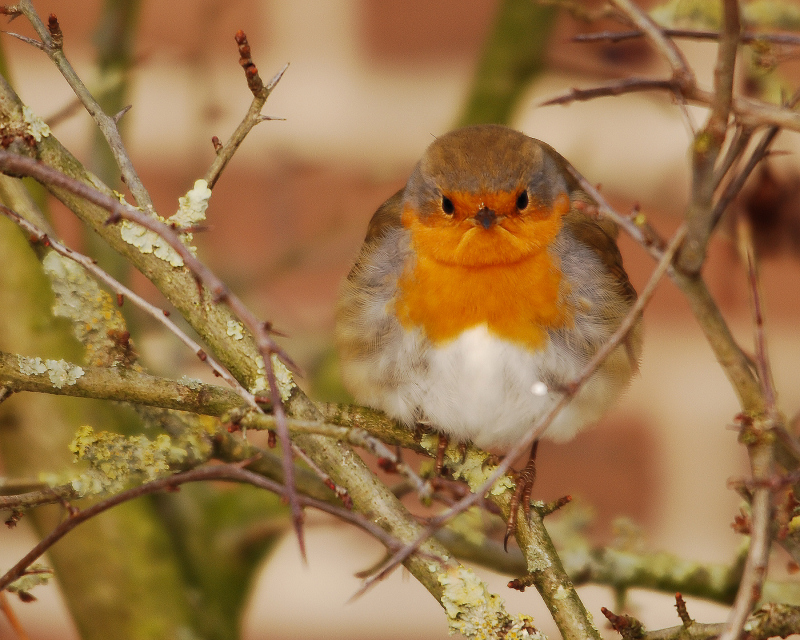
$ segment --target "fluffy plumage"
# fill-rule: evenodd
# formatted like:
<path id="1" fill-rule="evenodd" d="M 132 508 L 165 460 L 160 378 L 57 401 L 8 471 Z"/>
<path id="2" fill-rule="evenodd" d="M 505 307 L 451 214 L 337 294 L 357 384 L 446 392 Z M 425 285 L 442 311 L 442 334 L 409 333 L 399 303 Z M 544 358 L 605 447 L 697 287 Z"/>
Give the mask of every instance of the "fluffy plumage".
<path id="1" fill-rule="evenodd" d="M 566 171 L 567 162 L 549 146 L 503 126 L 482 125 L 454 131 L 435 140 L 415 168 L 405 188 L 384 203 L 371 220 L 363 248 L 343 287 L 338 307 L 336 335 L 344 382 L 358 402 L 379 409 L 410 427 L 422 422 L 460 441 L 469 440 L 482 447 L 503 451 L 524 435 L 538 417 L 557 400 L 556 391 L 572 379 L 616 329 L 635 299 L 613 236 L 575 204 L 590 200 Z M 625 387 L 635 369 L 640 350 L 640 326 L 617 348 L 543 435 L 554 440 L 567 440 L 586 424 L 597 420 Z"/>

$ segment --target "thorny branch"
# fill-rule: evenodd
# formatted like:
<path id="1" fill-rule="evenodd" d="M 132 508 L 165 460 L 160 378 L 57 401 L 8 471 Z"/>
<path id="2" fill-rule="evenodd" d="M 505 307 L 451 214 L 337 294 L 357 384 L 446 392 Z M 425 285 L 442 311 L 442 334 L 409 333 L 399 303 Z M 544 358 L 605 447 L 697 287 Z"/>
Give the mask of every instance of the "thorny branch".
<path id="1" fill-rule="evenodd" d="M 769 603 L 762 606 L 750 615 L 745 622 L 747 638 L 751 640 L 765 640 L 776 637 L 786 638 L 791 635 L 795 634 L 800 625 L 800 607 L 792 605 Z M 615 616 L 609 612 L 611 618 L 628 618 L 634 625 L 638 623 L 638 628 L 640 635 L 635 636 L 641 640 L 708 640 L 721 637 L 725 627 L 724 623 L 708 624 L 692 621 L 688 624 L 647 632 L 639 622 L 627 616 Z M 624 631 L 620 629 L 624 639 L 626 637 Z"/>
<path id="2" fill-rule="evenodd" d="M 253 94 L 253 99 L 247 113 L 230 138 L 225 144 L 218 147 L 215 142 L 216 158 L 207 172 L 205 178 L 208 184 L 209 188 L 213 189 L 222 172 L 251 129 L 257 124 L 269 118 L 261 115 L 261 111 L 267 99 L 288 68 L 287 63 L 265 86 L 260 77 L 256 66 L 252 60 L 250 48 L 244 31 L 238 31 L 235 37 L 240 53 L 240 64 L 244 69 L 249 88 Z"/>
<path id="3" fill-rule="evenodd" d="M 713 225 L 713 199 L 716 185 L 714 181 L 715 167 L 728 130 L 728 124 L 732 103 L 735 66 L 741 29 L 738 0 L 724 0 L 724 31 L 720 37 L 717 60 L 714 72 L 714 91 L 711 109 L 705 128 L 695 136 L 692 152 L 692 184 L 691 201 L 686 213 L 688 228 L 686 242 L 679 253 L 677 266 L 688 275 L 697 275 L 705 259 L 706 249 Z"/>
<path id="4" fill-rule="evenodd" d="M 127 153 L 119 131 L 118 124 L 114 117 L 106 114 L 79 77 L 63 52 L 63 35 L 54 14 L 50 14 L 49 25 L 45 26 L 34 9 L 31 0 L 20 0 L 17 6 L 19 10 L 30 22 L 40 39 L 43 49 L 53 62 L 80 100 L 86 110 L 93 118 L 109 145 L 122 174 L 123 180 L 130 190 L 139 207 L 146 211 L 153 212 L 152 201 Z"/>
<path id="5" fill-rule="evenodd" d="M 184 483 L 213 480 L 218 480 L 247 483 L 286 497 L 289 493 L 286 487 L 245 468 L 249 460 L 242 464 L 227 464 L 206 466 L 164 477 L 132 488 L 109 497 L 83 510 L 74 511 L 45 537 L 28 553 L 0 578 L 0 592 L 24 574 L 25 570 L 49 548 L 78 525 L 102 512 L 129 500 L 159 492 L 172 490 Z M 358 526 L 375 537 L 390 549 L 396 547 L 399 543 L 382 529 L 359 514 L 307 496 L 298 496 L 301 504 L 319 509 Z"/>
<path id="6" fill-rule="evenodd" d="M 142 226 L 162 236 L 183 259 L 197 281 L 206 285 L 213 292 L 215 302 L 225 302 L 254 336 L 263 364 L 274 413 L 277 418 L 277 431 L 284 453 L 284 469 L 288 485 L 291 489 L 293 472 L 292 449 L 286 425 L 286 414 L 283 407 L 272 360 L 273 353 L 293 368 L 290 358 L 274 342 L 269 335 L 269 327 L 257 319 L 249 310 L 215 275 L 190 253 L 175 234 L 152 216 L 137 212 L 129 206 L 108 208 L 112 199 L 73 180 L 71 186 L 55 181 L 59 185 L 110 211 L 119 219 L 130 219 L 120 209 L 124 209 Z M 149 195 L 141 182 L 125 149 L 118 130 L 116 117 L 106 116 L 67 60 L 60 45 L 61 33 L 55 15 L 51 16 L 49 28 L 45 28 L 29 0 L 24 0 L 18 6 L 37 31 L 46 51 L 92 116 L 108 141 L 125 181 L 142 209 L 154 213 Z M 285 69 L 278 73 L 268 85 L 264 86 L 252 61 L 245 34 L 240 30 L 236 37 L 249 85 L 256 95 L 246 118 L 237 129 L 230 142 L 223 147 L 209 173 L 209 185 L 213 185 L 222 170 L 252 127 L 263 119 L 259 117 L 260 111 Z M 302 527 L 303 513 L 290 489 L 289 500 L 301 554 L 306 555 Z M 100 197 L 104 204 L 86 195 L 91 192 Z M 205 352 L 199 351 L 201 359 L 205 357 Z"/>
<path id="7" fill-rule="evenodd" d="M 606 31 L 574 35 L 571 41 L 581 43 L 604 42 L 618 43 L 626 40 L 640 38 L 645 36 L 645 32 L 640 30 L 631 30 L 627 31 Z M 739 37 L 741 43 L 748 44 L 764 42 L 773 44 L 800 45 L 800 36 L 783 33 L 765 33 L 742 31 Z M 716 31 L 711 31 L 687 29 L 661 28 L 662 33 L 669 38 L 679 38 L 718 41 L 722 35 Z"/>
<path id="8" fill-rule="evenodd" d="M 772 509 L 772 487 L 764 483 L 774 475 L 774 436 L 771 430 L 781 422 L 775 404 L 775 393 L 764 331 L 760 286 L 750 227 L 743 217 L 737 221 L 741 248 L 747 269 L 756 346 L 756 364 L 765 405 L 764 416 L 754 416 L 751 424 L 745 425 L 740 438 L 747 445 L 750 456 L 752 476 L 755 484 L 750 501 L 751 507 L 750 544 L 745 568 L 737 595 L 720 640 L 735 640 L 740 636 L 747 618 L 760 597 L 767 571 L 772 535 L 771 529 Z"/>
<path id="9" fill-rule="evenodd" d="M 61 255 L 76 262 L 97 279 L 105 284 L 123 300 L 128 299 L 172 333 L 195 354 L 205 353 L 202 347 L 175 324 L 165 311 L 153 305 L 121 283 L 99 267 L 93 260 L 67 247 L 6 206 L 0 205 L 0 211 L 28 233 L 31 239 L 54 250 Z M 212 357 L 206 354 L 201 360 L 219 377 L 225 380 L 248 405 L 257 407 L 253 394 L 248 391 L 223 367 Z"/>
<path id="10" fill-rule="evenodd" d="M 269 336 L 269 327 L 259 321 L 240 299 L 229 289 L 221 279 L 189 250 L 173 227 L 122 202 L 100 192 L 38 161 L 5 151 L 0 151 L 0 170 L 11 175 L 27 175 L 44 184 L 65 189 L 107 210 L 110 214 L 105 224 L 115 224 L 122 220 L 133 222 L 157 234 L 165 240 L 180 257 L 197 282 L 212 292 L 214 302 L 226 304 L 243 323 L 253 335 L 264 366 L 273 412 L 277 420 L 277 431 L 284 453 L 284 471 L 288 487 L 293 487 L 294 466 L 292 460 L 292 448 L 286 424 L 286 415 L 274 370 L 273 353 L 291 367 L 297 368 L 289 357 Z M 296 532 L 301 551 L 304 556 L 304 546 L 302 530 L 302 510 L 290 491 L 289 498 Z M 201 359 L 206 358 L 205 352 L 197 352 Z"/>

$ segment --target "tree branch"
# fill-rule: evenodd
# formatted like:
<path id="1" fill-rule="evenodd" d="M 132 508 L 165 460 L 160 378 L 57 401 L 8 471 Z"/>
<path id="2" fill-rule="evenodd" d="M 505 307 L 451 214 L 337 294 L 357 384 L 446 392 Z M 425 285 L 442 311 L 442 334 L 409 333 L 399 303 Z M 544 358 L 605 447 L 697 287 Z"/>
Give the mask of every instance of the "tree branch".
<path id="1" fill-rule="evenodd" d="M 747 637 L 753 640 L 767 640 L 773 637 L 785 638 L 796 633 L 800 625 L 800 607 L 789 605 L 768 603 L 759 608 L 745 622 Z M 675 627 L 645 633 L 641 640 L 708 640 L 721 636 L 725 628 L 725 624 L 705 624 L 693 622 L 689 627 L 682 625 Z"/>
<path id="2" fill-rule="evenodd" d="M 665 36 L 660 27 L 643 11 L 631 0 L 611 0 L 611 4 L 619 9 L 626 16 L 643 32 L 645 36 L 664 57 L 672 69 L 672 76 L 682 93 L 686 93 L 690 88 L 696 85 L 695 76 L 684 56 L 674 43 L 669 38 Z"/>
<path id="3" fill-rule="evenodd" d="M 28 553 L 0 578 L 0 591 L 4 590 L 15 580 L 22 576 L 28 567 L 55 543 L 80 524 L 102 512 L 129 500 L 159 492 L 172 490 L 184 483 L 213 480 L 224 480 L 238 482 L 245 482 L 284 496 L 288 494 L 286 487 L 235 464 L 207 466 L 164 477 L 118 493 L 82 510 L 70 512 L 69 516 L 47 535 Z M 319 509 L 360 527 L 378 539 L 390 549 L 400 544 L 382 529 L 359 514 L 306 496 L 298 498 L 303 505 Z"/>
<path id="4" fill-rule="evenodd" d="M 631 39 L 641 38 L 647 34 L 641 30 L 630 30 L 626 31 L 608 31 L 580 34 L 572 37 L 572 42 L 583 43 L 606 42 L 616 43 Z M 765 33 L 746 31 L 741 31 L 739 38 L 740 43 L 750 44 L 764 42 L 773 44 L 800 45 L 800 36 L 786 33 Z M 719 31 L 667 28 L 661 28 L 661 32 L 668 38 L 676 38 L 718 41 L 723 35 Z"/>
<path id="5" fill-rule="evenodd" d="M 244 32 L 239 30 L 236 35 L 236 40 L 240 53 L 240 64 L 245 71 L 249 87 L 254 96 L 247 113 L 227 142 L 223 145 L 216 149 L 216 157 L 206 174 L 205 179 L 210 189 L 214 187 L 222 172 L 249 132 L 254 126 L 267 119 L 261 115 L 261 111 L 269 96 L 288 68 L 288 62 L 265 86 L 262 82 L 257 69 L 251 58 L 250 48 Z"/>
<path id="6" fill-rule="evenodd" d="M 764 333 L 759 278 L 750 229 L 745 218 L 740 218 L 738 227 L 742 249 L 747 267 L 756 346 L 756 360 L 764 403 L 764 414 L 751 416 L 752 423 L 745 424 L 740 439 L 747 444 L 754 486 L 751 499 L 750 545 L 741 583 L 720 640 L 735 640 L 740 637 L 747 619 L 760 597 L 767 572 L 772 535 L 772 488 L 769 481 L 774 476 L 774 441 L 773 428 L 781 423 L 775 404 L 775 393 Z"/>
<path id="7" fill-rule="evenodd" d="M 152 199 L 142 183 L 126 151 L 115 119 L 105 113 L 79 77 L 65 56 L 62 47 L 63 41 L 56 41 L 39 17 L 34 8 L 31 0 L 20 0 L 17 6 L 29 21 L 44 45 L 44 50 L 69 84 L 106 139 L 122 174 L 123 178 L 140 208 L 149 212 L 153 211 Z M 58 25 L 55 15 L 51 13 L 51 19 Z"/>
<path id="8" fill-rule="evenodd" d="M 80 265 L 88 272 L 115 292 L 120 300 L 128 299 L 155 320 L 164 326 L 182 342 L 220 377 L 230 384 L 242 400 L 255 408 L 256 404 L 252 394 L 248 391 L 223 367 L 212 357 L 208 356 L 199 344 L 192 339 L 172 321 L 168 317 L 167 312 L 151 304 L 98 267 L 94 260 L 72 250 L 53 238 L 49 234 L 30 222 L 14 211 L 0 204 L 0 212 L 8 217 L 27 232 L 32 240 L 37 241 L 43 246 L 49 248 Z M 168 408 L 180 409 L 182 407 L 166 407 L 160 402 L 143 402 L 143 404 L 151 404 Z"/>
<path id="9" fill-rule="evenodd" d="M 733 88 L 735 65 L 741 29 L 738 0 L 724 0 L 724 31 L 720 38 L 714 76 L 714 90 L 710 114 L 705 127 L 695 138 L 692 152 L 692 196 L 686 215 L 688 230 L 686 241 L 680 252 L 677 263 L 679 269 L 690 275 L 698 274 L 705 259 L 708 241 L 713 227 L 713 200 L 715 187 L 714 172 L 718 157 L 726 136 L 733 98 Z"/>

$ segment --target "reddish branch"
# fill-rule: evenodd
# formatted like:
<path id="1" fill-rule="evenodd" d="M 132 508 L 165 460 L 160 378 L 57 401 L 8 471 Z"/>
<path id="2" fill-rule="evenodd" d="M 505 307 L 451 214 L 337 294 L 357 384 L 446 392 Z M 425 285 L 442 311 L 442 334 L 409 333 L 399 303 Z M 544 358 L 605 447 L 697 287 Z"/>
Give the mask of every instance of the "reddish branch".
<path id="1" fill-rule="evenodd" d="M 627 78 L 620 81 L 601 86 L 584 89 L 572 88 L 569 92 L 542 102 L 539 106 L 563 105 L 577 101 L 585 101 L 605 96 L 615 96 L 628 93 L 656 90 L 666 90 L 675 92 L 680 89 L 679 84 L 673 79 L 664 80 L 641 78 Z"/>
<path id="2" fill-rule="evenodd" d="M 63 49 L 63 35 L 56 14 L 50 13 L 48 20 L 48 28 L 52 41 L 52 47 L 55 49 Z"/>
<path id="3" fill-rule="evenodd" d="M 251 129 L 259 123 L 273 118 L 261 115 L 261 111 L 272 91 L 288 68 L 288 64 L 283 67 L 265 86 L 260 77 L 256 66 L 252 59 L 251 52 L 245 33 L 241 30 L 234 36 L 238 46 L 240 57 L 239 63 L 243 67 L 247 80 L 248 86 L 253 95 L 253 99 L 247 113 L 226 143 L 222 145 L 216 136 L 212 137 L 212 142 L 216 155 L 212 164 L 205 176 L 209 188 L 213 189 L 222 172 Z"/>
<path id="4" fill-rule="evenodd" d="M 604 41 L 615 43 L 630 39 L 645 37 L 645 33 L 640 30 L 630 30 L 628 31 L 607 31 L 575 35 L 572 39 L 573 42 L 582 43 L 591 43 Z M 740 42 L 747 44 L 764 42 L 773 44 L 800 45 L 800 36 L 781 33 L 769 33 L 741 32 L 739 38 Z M 666 36 L 672 38 L 678 38 L 704 40 L 719 40 L 721 33 L 714 31 L 662 28 L 661 32 Z"/>
<path id="5" fill-rule="evenodd" d="M 638 640 L 644 637 L 645 633 L 642 623 L 633 617 L 626 615 L 616 615 L 605 607 L 601 607 L 601 612 L 609 621 L 613 629 L 619 633 L 626 640 Z"/>
<path id="6" fill-rule="evenodd" d="M 211 291 L 215 303 L 225 303 L 250 331 L 263 362 L 279 438 L 283 449 L 283 467 L 287 485 L 290 489 L 288 497 L 292 512 L 293 522 L 302 554 L 305 548 L 302 530 L 303 513 L 294 490 L 294 466 L 286 416 L 272 362 L 272 355 L 276 354 L 288 366 L 296 370 L 296 366 L 286 353 L 272 340 L 264 323 L 258 320 L 240 299 L 232 293 L 222 280 L 190 251 L 173 228 L 161 221 L 98 191 L 38 161 L 5 151 L 0 151 L 0 171 L 16 176 L 23 175 L 32 177 L 41 183 L 65 189 L 111 212 L 105 224 L 114 224 L 124 219 L 135 223 L 159 235 L 179 254 L 197 282 Z"/>
<path id="7" fill-rule="evenodd" d="M 239 63 L 244 70 L 248 85 L 251 91 L 255 96 L 261 93 L 264 89 L 264 85 L 261 79 L 257 68 L 252 59 L 250 47 L 245 33 L 240 29 L 235 35 L 235 40 L 238 46 L 240 57 Z"/>
<path id="8" fill-rule="evenodd" d="M 675 596 L 676 604 L 676 608 L 678 615 L 682 622 L 683 626 L 688 628 L 694 621 L 690 616 L 687 608 L 686 603 L 681 593 L 676 593 Z"/>
<path id="9" fill-rule="evenodd" d="M 6 573 L 0 579 L 0 591 L 4 590 L 13 582 L 24 575 L 26 569 L 54 544 L 77 526 L 100 513 L 125 502 L 142 496 L 165 491 L 173 491 L 183 483 L 216 480 L 247 483 L 287 497 L 289 492 L 286 487 L 265 477 L 243 468 L 248 462 L 241 464 L 225 464 L 208 466 L 165 477 L 124 491 L 105 499 L 86 509 L 71 511 L 67 518 L 56 527 Z M 298 496 L 298 501 L 303 505 L 316 508 L 358 526 L 375 537 L 390 549 L 396 549 L 399 545 L 398 541 L 381 528 L 359 514 L 307 496 Z"/>

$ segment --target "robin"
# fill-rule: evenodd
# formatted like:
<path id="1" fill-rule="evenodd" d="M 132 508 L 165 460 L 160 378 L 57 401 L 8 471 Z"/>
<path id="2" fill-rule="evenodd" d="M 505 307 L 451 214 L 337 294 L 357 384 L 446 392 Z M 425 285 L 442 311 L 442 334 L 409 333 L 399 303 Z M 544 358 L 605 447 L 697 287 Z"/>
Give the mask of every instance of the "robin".
<path id="1" fill-rule="evenodd" d="M 615 241 L 616 228 L 591 217 L 585 210 L 592 201 L 568 171 L 568 162 L 548 145 L 502 125 L 478 125 L 455 130 L 434 140 L 415 167 L 405 187 L 388 199 L 372 217 L 361 252 L 343 287 L 337 310 L 336 338 L 344 383 L 358 403 L 378 409 L 410 428 L 426 424 L 448 438 L 500 453 L 508 449 L 527 434 L 536 420 L 558 401 L 560 392 L 614 332 L 636 299 Z M 540 436 L 555 441 L 569 440 L 583 427 L 599 419 L 621 393 L 636 370 L 641 348 L 641 322 L 612 353 Z M 537 440 L 533 447 L 524 482 L 518 482 L 513 511 L 514 523 L 520 498 L 528 514 Z"/>

